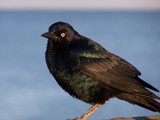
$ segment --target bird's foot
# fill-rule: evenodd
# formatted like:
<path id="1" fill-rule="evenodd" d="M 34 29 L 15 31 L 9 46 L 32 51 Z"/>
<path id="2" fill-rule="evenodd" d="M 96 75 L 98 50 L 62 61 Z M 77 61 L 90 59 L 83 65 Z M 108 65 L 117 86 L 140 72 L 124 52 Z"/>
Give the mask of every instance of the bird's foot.
<path id="1" fill-rule="evenodd" d="M 81 117 L 76 117 L 78 118 L 70 119 L 66 119 L 69 120 L 87 120 Z"/>
<path id="2" fill-rule="evenodd" d="M 94 112 L 100 107 L 104 104 L 105 104 L 106 100 L 104 103 L 97 103 L 92 106 L 85 114 L 80 117 L 79 117 L 72 119 L 66 119 L 69 120 L 85 120 Z"/>

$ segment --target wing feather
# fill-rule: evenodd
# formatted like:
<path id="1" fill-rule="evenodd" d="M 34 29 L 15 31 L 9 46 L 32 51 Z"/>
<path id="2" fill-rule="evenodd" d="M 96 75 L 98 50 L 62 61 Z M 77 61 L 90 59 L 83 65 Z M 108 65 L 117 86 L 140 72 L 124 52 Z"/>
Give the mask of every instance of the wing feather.
<path id="1" fill-rule="evenodd" d="M 159 99 L 157 96 L 156 96 L 151 92 L 144 88 L 147 87 L 142 84 L 141 85 L 140 79 L 138 76 L 142 74 L 133 66 L 123 59 L 113 54 L 111 54 L 107 53 L 106 56 L 105 58 L 89 58 L 83 57 L 85 56 L 80 57 L 81 61 L 82 61 L 80 65 L 81 71 L 82 72 L 95 80 L 97 80 L 104 84 L 105 84 L 113 88 L 126 93 L 135 94 L 143 96 L 152 97 Z M 156 90 L 157 89 L 152 86 L 149 88 L 155 88 L 152 90 Z M 107 54 L 109 54 L 109 56 L 108 58 Z M 88 60 L 85 60 L 86 59 Z"/>
<path id="2" fill-rule="evenodd" d="M 71 55 L 71 59 L 75 62 L 76 60 L 78 65 L 77 70 L 87 75 L 93 79 L 98 81 L 112 88 L 117 89 L 117 90 L 125 93 L 134 94 L 160 99 L 160 98 L 155 95 L 151 92 L 144 88 L 147 87 L 153 90 L 158 91 L 157 89 L 140 79 L 138 76 L 141 75 L 140 71 L 138 70 L 132 65 L 123 59 L 109 52 L 103 48 L 103 47 L 91 40 L 87 40 L 85 39 L 82 43 L 82 40 L 75 43 L 73 47 L 69 50 Z"/>

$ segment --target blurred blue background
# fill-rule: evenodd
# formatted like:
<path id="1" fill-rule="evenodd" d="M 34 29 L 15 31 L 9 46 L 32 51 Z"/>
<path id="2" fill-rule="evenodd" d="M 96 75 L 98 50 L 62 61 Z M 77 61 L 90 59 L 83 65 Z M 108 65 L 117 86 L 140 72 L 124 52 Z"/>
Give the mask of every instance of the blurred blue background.
<path id="1" fill-rule="evenodd" d="M 111 52 L 125 59 L 142 72 L 141 78 L 154 86 L 160 90 L 160 11 L 86 11 L 0 11 L 0 78 L 0 120 L 64 120 L 67 118 L 73 118 L 82 115 L 91 105 L 75 99 L 70 96 L 59 87 L 54 79 L 49 72 L 45 62 L 45 54 L 47 39 L 41 37 L 41 34 L 48 31 L 48 27 L 53 23 L 60 21 L 69 22 L 80 34 L 88 37 L 101 44 L 105 48 Z M 88 120 L 97 120 L 116 117 L 128 117 L 139 116 L 154 115 L 158 114 L 128 103 L 124 101 L 113 98 L 106 104 L 92 115 Z M 160 94 L 156 93 L 159 97 Z"/>

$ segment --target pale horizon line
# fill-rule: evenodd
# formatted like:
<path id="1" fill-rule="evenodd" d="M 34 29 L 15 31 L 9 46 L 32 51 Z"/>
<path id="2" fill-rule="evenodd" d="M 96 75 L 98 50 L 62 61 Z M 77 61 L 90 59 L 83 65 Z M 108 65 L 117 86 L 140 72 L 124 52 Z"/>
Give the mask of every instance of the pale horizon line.
<path id="1" fill-rule="evenodd" d="M 0 10 L 160 10 L 160 0 L 111 0 L 113 1 L 107 0 L 83 0 L 79 1 L 71 0 L 66 1 L 62 0 L 55 1 L 53 0 L 43 0 L 36 2 L 38 1 L 29 0 L 25 1 L 19 0 L 12 1 L 6 0 L 2 1 L 0 1 Z"/>

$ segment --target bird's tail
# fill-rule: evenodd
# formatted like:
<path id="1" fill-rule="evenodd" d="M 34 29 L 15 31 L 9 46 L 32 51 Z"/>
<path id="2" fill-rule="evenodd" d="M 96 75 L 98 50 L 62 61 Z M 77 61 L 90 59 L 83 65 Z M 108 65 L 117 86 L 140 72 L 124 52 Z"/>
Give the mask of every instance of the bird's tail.
<path id="1" fill-rule="evenodd" d="M 144 96 L 134 95 L 126 93 L 122 93 L 116 96 L 116 97 L 123 100 L 127 101 L 133 104 L 135 104 L 150 110 L 156 112 L 160 112 L 160 103 L 158 102 L 153 98 L 148 97 Z"/>

